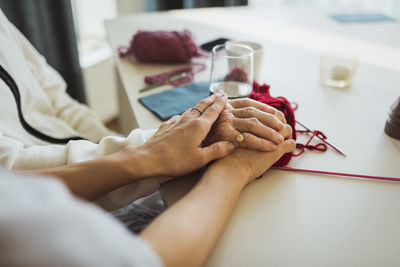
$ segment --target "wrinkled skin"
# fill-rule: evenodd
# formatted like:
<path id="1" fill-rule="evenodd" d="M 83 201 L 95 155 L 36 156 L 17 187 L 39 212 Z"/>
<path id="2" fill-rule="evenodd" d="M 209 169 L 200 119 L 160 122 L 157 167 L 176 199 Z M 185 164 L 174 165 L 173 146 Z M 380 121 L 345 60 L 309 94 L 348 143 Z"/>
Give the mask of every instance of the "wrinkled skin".
<path id="1" fill-rule="evenodd" d="M 265 104 L 247 98 L 247 99 L 229 100 L 224 109 L 213 126 L 204 143 L 205 146 L 222 140 L 232 142 L 238 147 L 246 148 L 261 151 L 274 151 L 287 137 L 292 135 L 292 128 L 287 124 L 283 113 Z M 237 142 L 235 138 L 241 132 L 244 137 L 244 142 Z"/>

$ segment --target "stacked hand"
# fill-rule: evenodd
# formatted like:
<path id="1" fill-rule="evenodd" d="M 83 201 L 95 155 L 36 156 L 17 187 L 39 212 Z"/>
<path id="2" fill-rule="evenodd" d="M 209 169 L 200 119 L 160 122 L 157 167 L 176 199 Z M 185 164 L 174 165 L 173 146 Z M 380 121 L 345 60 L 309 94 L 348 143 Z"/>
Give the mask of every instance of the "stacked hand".
<path id="1" fill-rule="evenodd" d="M 276 149 L 278 145 L 283 142 L 289 132 L 291 137 L 291 127 L 287 124 L 283 113 L 274 108 L 251 99 L 239 99 L 229 101 L 225 108 L 212 128 L 210 133 L 207 137 L 205 144 L 210 144 L 220 140 L 227 140 L 235 143 L 237 147 L 247 148 L 262 151 L 272 151 Z M 238 135 L 242 135 L 241 139 L 237 139 Z"/>
<path id="2" fill-rule="evenodd" d="M 158 130 L 150 140 L 139 148 L 133 148 L 146 159 L 146 169 L 150 170 L 149 176 L 161 175 L 172 176 L 177 176 L 185 174 L 200 168 L 211 161 L 224 157 L 239 147 L 262 151 L 273 151 L 282 145 L 285 139 L 291 138 L 292 132 L 290 126 L 286 124 L 283 114 L 275 109 L 264 104 L 248 99 L 232 100 L 228 102 L 225 94 L 217 93 L 199 102 L 195 109 L 191 109 L 179 116 L 175 116 L 160 126 Z M 242 134 L 244 138 L 243 142 L 237 142 L 237 134 Z M 240 153 L 252 153 L 248 151 Z M 278 151 L 275 155 L 281 155 Z"/>

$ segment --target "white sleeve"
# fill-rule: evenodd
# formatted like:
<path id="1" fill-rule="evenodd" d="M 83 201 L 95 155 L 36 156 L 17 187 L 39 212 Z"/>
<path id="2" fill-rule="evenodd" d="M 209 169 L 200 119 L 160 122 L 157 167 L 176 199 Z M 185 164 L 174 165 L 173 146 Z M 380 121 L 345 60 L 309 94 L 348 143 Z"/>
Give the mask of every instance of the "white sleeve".
<path id="1" fill-rule="evenodd" d="M 109 135 L 111 133 L 103 124 L 96 113 L 91 110 L 85 105 L 79 103 L 70 97 L 66 92 L 66 84 L 62 77 L 49 65 L 47 63 L 45 59 L 17 29 L 11 23 L 7 21 L 11 31 L 24 53 L 25 57 L 30 64 L 28 64 L 34 76 L 45 92 L 49 99 L 57 117 L 63 120 L 78 132 L 92 141 L 97 142 L 103 137 Z"/>
<path id="2" fill-rule="evenodd" d="M 60 166 L 81 162 L 97 158 L 114 153 L 129 145 L 138 146 L 144 144 L 154 133 L 157 129 L 147 130 L 136 129 L 131 132 L 128 137 L 110 136 L 102 138 L 98 144 L 85 140 L 71 141 L 64 145 L 40 145 L 27 147 L 21 142 L 3 135 L 0 130 L 0 165 L 8 169 L 21 170 L 35 170 Z"/>
<path id="3" fill-rule="evenodd" d="M 110 215 L 102 211 L 93 205 L 75 199 L 57 179 L 19 176 L 0 170 L 0 266 L 88 266 L 163 266 L 159 257 L 148 243 L 130 232 Z"/>
<path id="4" fill-rule="evenodd" d="M 14 139 L 4 136 L 0 131 L 0 165 L 8 169 L 19 170 L 35 170 L 60 166 L 86 161 L 114 153 L 129 145 L 138 146 L 146 142 L 154 133 L 157 129 L 147 130 L 136 129 L 126 137 L 111 136 L 101 139 L 98 144 L 83 140 L 69 142 L 65 145 L 58 145 L 36 146 L 24 147 L 23 143 Z M 134 183 L 113 191 L 96 201 L 100 205 L 107 210 L 114 210 L 130 203 L 157 190 L 161 181 L 159 177 L 155 177 Z"/>

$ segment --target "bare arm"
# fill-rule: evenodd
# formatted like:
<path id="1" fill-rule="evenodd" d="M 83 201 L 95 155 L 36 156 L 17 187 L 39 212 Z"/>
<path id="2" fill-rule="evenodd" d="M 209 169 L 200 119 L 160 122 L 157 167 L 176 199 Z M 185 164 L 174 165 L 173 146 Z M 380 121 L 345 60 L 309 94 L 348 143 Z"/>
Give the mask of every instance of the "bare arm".
<path id="1" fill-rule="evenodd" d="M 235 206 L 242 188 L 246 185 L 246 177 L 234 177 L 233 173 L 224 172 L 223 170 L 210 168 L 191 192 L 161 215 L 142 232 L 141 237 L 149 242 L 164 261 L 165 266 L 201 266 L 212 250 L 223 230 L 225 225 Z"/>
<path id="2" fill-rule="evenodd" d="M 277 146 L 279 147 L 273 152 L 261 152 L 239 149 L 211 165 L 194 189 L 183 198 L 156 219 L 141 233 L 141 237 L 148 241 L 163 260 L 166 266 L 199 266 L 203 265 L 223 231 L 226 224 L 235 206 L 241 191 L 245 185 L 260 175 L 285 153 L 294 150 L 295 144 L 293 140 L 288 140 Z"/>
<path id="3" fill-rule="evenodd" d="M 89 200 L 94 200 L 118 188 L 138 181 L 145 178 L 153 176 L 156 172 L 146 167 L 146 155 L 142 155 L 141 151 L 132 149 L 131 151 L 124 151 L 97 159 L 69 165 L 35 171 L 37 173 L 55 177 L 64 182 L 73 194 L 82 198 Z"/>

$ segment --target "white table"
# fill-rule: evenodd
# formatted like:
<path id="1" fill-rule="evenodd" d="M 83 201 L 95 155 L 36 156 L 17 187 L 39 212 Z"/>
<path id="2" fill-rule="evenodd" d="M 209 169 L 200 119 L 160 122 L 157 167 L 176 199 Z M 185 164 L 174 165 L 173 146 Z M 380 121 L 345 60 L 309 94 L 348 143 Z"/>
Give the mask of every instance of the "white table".
<path id="1" fill-rule="evenodd" d="M 190 29 L 197 37 L 199 43 L 223 36 L 260 42 L 264 45 L 265 51 L 261 78 L 272 86 L 271 95 L 282 95 L 300 104 L 295 118 L 312 128 L 322 130 L 333 144 L 341 148 L 349 157 L 345 158 L 330 150 L 324 153 L 308 152 L 304 155 L 291 161 L 289 166 L 303 168 L 387 176 L 400 177 L 400 142 L 388 137 L 383 130 L 389 107 L 400 94 L 400 23 L 362 24 L 345 26 L 331 21 L 322 10 L 295 8 L 284 8 L 265 10 L 242 8 L 220 9 L 216 8 L 140 15 L 121 18 L 106 23 L 107 31 L 113 49 L 128 42 L 133 33 L 140 29 Z M 400 184 L 396 183 L 284 172 L 275 170 L 266 172 L 265 176 L 246 187 L 221 239 L 207 262 L 207 266 L 386 266 L 400 265 Z M 161 122 L 136 101 L 138 97 L 168 89 L 164 87 L 139 95 L 138 89 L 143 87 L 143 76 L 178 67 L 149 64 L 132 64 L 115 56 L 116 63 L 123 87 L 121 91 L 122 107 L 132 113 L 125 120 L 131 122 L 135 114 L 137 125 L 143 128 L 154 128 Z M 334 89 L 321 86 L 318 79 L 319 52 L 332 47 L 351 49 L 359 54 L 361 62 L 353 86 L 348 89 Z M 167 203 L 171 204 L 184 195 L 196 181 L 196 174 L 180 179 L 176 179 L 162 186 Z M 197 76 L 197 80 L 207 80 L 209 75 L 205 72 Z M 377 40 L 370 36 L 380 36 Z"/>

